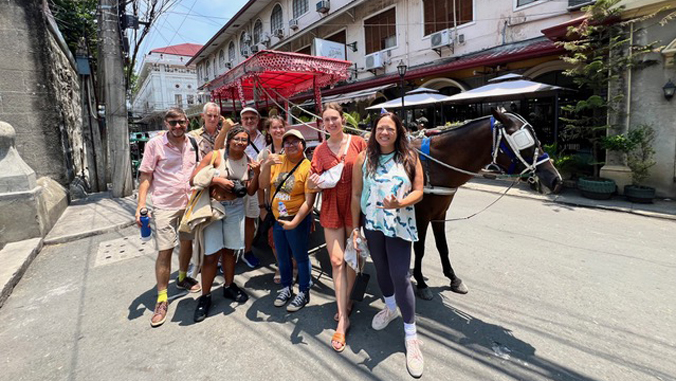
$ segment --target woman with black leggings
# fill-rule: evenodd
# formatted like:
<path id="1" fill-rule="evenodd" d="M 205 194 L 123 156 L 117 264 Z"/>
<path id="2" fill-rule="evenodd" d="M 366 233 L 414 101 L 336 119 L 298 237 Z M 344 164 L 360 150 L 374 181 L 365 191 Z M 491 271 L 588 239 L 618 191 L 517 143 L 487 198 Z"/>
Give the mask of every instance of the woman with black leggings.
<path id="1" fill-rule="evenodd" d="M 360 237 L 359 228 L 363 226 L 365 237 L 377 274 L 377 280 L 383 294 L 386 307 L 373 317 L 372 324 L 373 329 L 382 330 L 393 320 L 398 317 L 397 305 L 404 321 L 406 357 L 407 369 L 412 376 L 418 377 L 422 375 L 424 362 L 416 332 L 415 319 L 415 299 L 413 289 L 408 275 L 411 257 L 411 246 L 418 238 L 413 205 L 423 198 L 423 175 L 421 163 L 410 147 L 405 130 L 399 118 L 394 113 L 384 113 L 376 121 L 376 126 L 368 141 L 367 149 L 360 154 L 353 168 L 352 183 L 352 216 L 355 229 L 352 233 L 353 243 L 358 249 L 357 241 Z"/>

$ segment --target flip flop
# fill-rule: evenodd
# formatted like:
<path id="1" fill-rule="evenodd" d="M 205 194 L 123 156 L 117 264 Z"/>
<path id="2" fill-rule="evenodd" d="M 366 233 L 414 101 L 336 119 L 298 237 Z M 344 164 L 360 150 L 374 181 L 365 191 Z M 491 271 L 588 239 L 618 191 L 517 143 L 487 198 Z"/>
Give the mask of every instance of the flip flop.
<path id="1" fill-rule="evenodd" d="M 345 351 L 344 350 L 346 346 L 345 334 L 336 332 L 332 337 L 331 342 L 331 346 L 335 351 L 341 353 L 339 352 Z M 342 344 L 341 345 L 338 349 L 334 343 Z"/>

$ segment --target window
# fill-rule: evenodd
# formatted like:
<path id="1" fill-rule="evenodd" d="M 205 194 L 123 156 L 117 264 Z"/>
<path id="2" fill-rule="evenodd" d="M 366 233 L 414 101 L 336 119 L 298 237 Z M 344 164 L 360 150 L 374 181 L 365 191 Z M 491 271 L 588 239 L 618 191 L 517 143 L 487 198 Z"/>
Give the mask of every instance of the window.
<path id="1" fill-rule="evenodd" d="M 225 66 L 225 56 L 224 51 L 222 48 L 219 52 L 219 66 L 222 68 L 226 67 Z"/>
<path id="2" fill-rule="evenodd" d="M 214 76 L 214 78 L 218 76 L 217 62 L 215 56 L 212 60 L 212 64 Z"/>
<path id="3" fill-rule="evenodd" d="M 276 30 L 283 29 L 283 25 L 282 10 L 281 6 L 278 3 L 273 9 L 271 16 L 271 34 L 274 34 Z"/>
<path id="4" fill-rule="evenodd" d="M 297 19 L 308 11 L 308 0 L 293 0 L 293 18 Z"/>
<path id="5" fill-rule="evenodd" d="M 211 62 L 207 61 L 206 66 L 205 76 L 205 80 L 209 81 L 208 80 L 210 79 L 211 73 L 210 63 Z"/>
<path id="6" fill-rule="evenodd" d="M 188 94 L 187 97 L 187 104 L 191 106 L 194 105 L 194 95 L 190 94 Z"/>
<path id="7" fill-rule="evenodd" d="M 175 94 L 175 103 L 177 107 L 183 107 L 182 100 L 182 95 L 180 94 Z"/>
<path id="8" fill-rule="evenodd" d="M 423 0 L 423 8 L 425 27 L 424 34 L 427 35 L 453 27 L 455 24 L 460 25 L 473 21 L 473 0 L 427 0 Z M 457 19 L 454 18 L 454 1 L 457 15 Z M 522 0 L 516 0 L 521 2 Z"/>
<path id="9" fill-rule="evenodd" d="M 520 7 L 537 1 L 539 0 L 517 0 L 517 7 Z"/>
<path id="10" fill-rule="evenodd" d="M 241 55 L 245 56 L 249 54 L 249 44 L 245 42 L 246 34 L 248 33 L 244 32 L 240 35 L 239 43 L 240 45 L 240 51 Z"/>
<path id="11" fill-rule="evenodd" d="M 366 45 L 365 50 L 366 54 L 370 54 L 379 51 L 394 47 L 396 44 L 396 16 L 395 7 L 389 10 L 374 16 L 364 21 L 365 35 Z"/>
<path id="12" fill-rule="evenodd" d="M 253 44 L 256 45 L 260 43 L 261 41 L 262 36 L 263 28 L 262 22 L 259 20 L 257 20 L 254 25 L 253 30 Z"/>
<path id="13" fill-rule="evenodd" d="M 228 48 L 228 59 L 231 64 L 234 64 L 236 57 L 236 50 L 235 45 L 233 41 L 231 41 Z"/>

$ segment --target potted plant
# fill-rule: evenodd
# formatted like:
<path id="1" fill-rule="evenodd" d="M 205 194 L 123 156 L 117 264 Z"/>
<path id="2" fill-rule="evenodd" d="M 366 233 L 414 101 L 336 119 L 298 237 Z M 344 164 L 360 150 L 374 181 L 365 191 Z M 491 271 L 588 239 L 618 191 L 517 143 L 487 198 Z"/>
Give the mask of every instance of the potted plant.
<path id="1" fill-rule="evenodd" d="M 657 163 L 653 160 L 655 151 L 652 146 L 655 139 L 655 131 L 650 125 L 639 125 L 625 134 L 610 136 L 603 139 L 602 144 L 603 148 L 612 151 L 623 153 L 627 165 L 631 170 L 632 184 L 624 186 L 624 194 L 631 202 L 647 203 L 651 203 L 655 196 L 655 188 L 644 186 L 643 184 L 648 177 L 650 168 Z"/>
<path id="2" fill-rule="evenodd" d="M 655 138 L 655 131 L 650 125 L 640 125 L 628 133 L 628 139 L 634 143 L 633 149 L 627 153 L 627 164 L 632 172 L 632 184 L 624 186 L 624 194 L 630 201 L 640 203 L 652 203 L 655 197 L 655 188 L 643 185 L 649 176 L 650 168 L 657 163 L 653 158 L 655 153 L 653 146 Z"/>

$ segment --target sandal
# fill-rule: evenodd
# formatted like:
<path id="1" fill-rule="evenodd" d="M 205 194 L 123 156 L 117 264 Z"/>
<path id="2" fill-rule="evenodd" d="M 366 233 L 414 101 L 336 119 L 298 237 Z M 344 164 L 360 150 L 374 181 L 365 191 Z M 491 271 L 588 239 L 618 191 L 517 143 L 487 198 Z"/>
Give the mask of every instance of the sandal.
<path id="1" fill-rule="evenodd" d="M 281 282 L 281 275 L 277 269 L 273 278 L 273 282 L 276 284 L 280 284 Z"/>
<path id="2" fill-rule="evenodd" d="M 341 353 L 339 352 L 345 351 L 344 350 L 346 346 L 345 334 L 336 332 L 332 337 L 331 342 L 331 346 L 335 351 Z M 337 346 L 333 343 L 337 343 L 341 345 L 340 347 L 335 347 Z"/>

